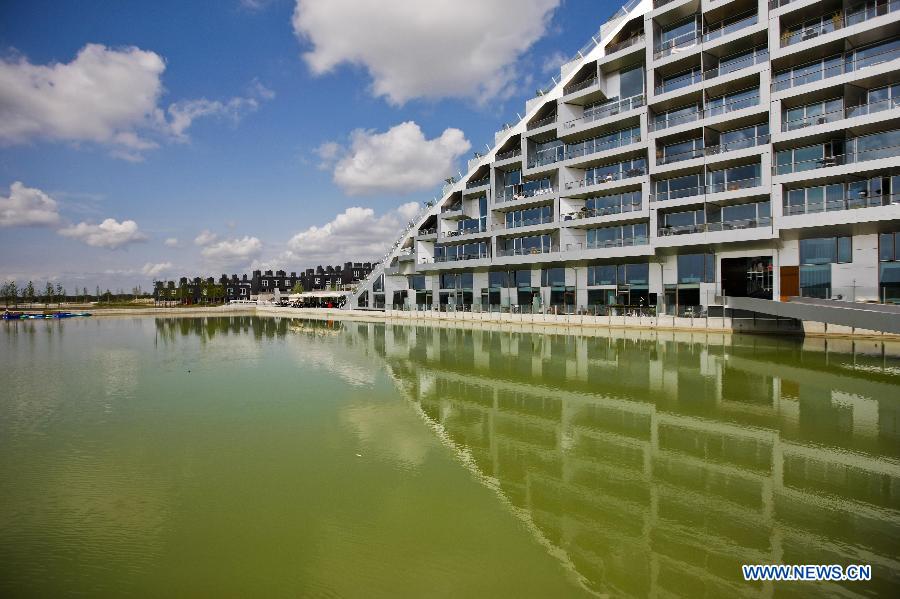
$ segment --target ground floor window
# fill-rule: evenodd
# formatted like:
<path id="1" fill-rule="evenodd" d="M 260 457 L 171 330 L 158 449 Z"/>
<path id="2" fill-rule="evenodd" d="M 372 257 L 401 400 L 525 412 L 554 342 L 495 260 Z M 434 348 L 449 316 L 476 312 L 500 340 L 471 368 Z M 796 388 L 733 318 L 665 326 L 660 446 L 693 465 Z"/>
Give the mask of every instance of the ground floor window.
<path id="1" fill-rule="evenodd" d="M 891 233 L 884 233 L 879 236 L 879 295 L 882 302 L 900 304 L 900 231 Z"/>

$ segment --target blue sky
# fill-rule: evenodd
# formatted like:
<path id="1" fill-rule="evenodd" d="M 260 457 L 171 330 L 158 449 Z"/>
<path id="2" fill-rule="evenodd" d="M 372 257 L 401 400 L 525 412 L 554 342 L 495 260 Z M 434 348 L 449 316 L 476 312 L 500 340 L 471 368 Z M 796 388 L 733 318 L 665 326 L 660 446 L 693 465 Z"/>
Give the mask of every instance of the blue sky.
<path id="1" fill-rule="evenodd" d="M 34 0 L 0 4 L 0 257 L 0 279 L 60 281 L 67 287 L 146 288 L 155 277 L 246 272 L 253 266 L 299 270 L 335 259 L 374 259 L 413 206 L 436 195 L 441 179 L 492 140 L 494 131 L 524 109 L 524 102 L 561 61 L 583 45 L 619 4 L 584 0 L 495 0 L 486 8 L 474 0 L 390 1 L 368 15 L 361 0 L 235 0 L 216 2 L 47 2 Z"/>

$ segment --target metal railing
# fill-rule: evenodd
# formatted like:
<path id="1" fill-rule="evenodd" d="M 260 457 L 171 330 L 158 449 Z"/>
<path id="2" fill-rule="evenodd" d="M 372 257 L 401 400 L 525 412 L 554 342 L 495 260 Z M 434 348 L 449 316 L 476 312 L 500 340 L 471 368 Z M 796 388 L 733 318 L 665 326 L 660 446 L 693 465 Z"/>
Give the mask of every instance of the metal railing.
<path id="1" fill-rule="evenodd" d="M 561 213 L 561 220 L 566 221 L 576 220 L 613 215 L 637 211 L 641 211 L 642 205 L 640 201 L 631 203 L 622 203 L 618 205 L 613 205 L 600 208 L 583 208 L 577 212 Z"/>
<path id="2" fill-rule="evenodd" d="M 472 260 L 479 259 L 484 259 L 489 257 L 489 252 L 477 252 L 473 253 L 465 253 L 448 256 L 435 256 L 430 262 L 437 263 L 441 263 Z M 430 263 L 424 259 L 419 263 Z"/>
<path id="3" fill-rule="evenodd" d="M 703 112 L 698 106 L 693 111 L 670 117 L 668 112 L 660 115 L 656 115 L 652 120 L 648 120 L 648 125 L 652 130 L 657 131 L 683 124 L 696 121 L 701 119 Z"/>
<path id="4" fill-rule="evenodd" d="M 689 150 L 675 153 L 669 153 L 663 152 L 657 155 L 657 164 L 662 165 L 674 163 L 701 157 L 705 156 L 705 152 L 703 146 Z"/>
<path id="5" fill-rule="evenodd" d="M 460 237 L 472 234 L 486 233 L 486 226 L 480 223 L 479 226 L 470 228 L 453 230 L 444 231 L 441 233 L 441 237 L 446 238 Z"/>
<path id="6" fill-rule="evenodd" d="M 486 177 L 475 181 L 470 181 L 466 183 L 466 189 L 470 189 L 490 184 L 490 177 Z"/>
<path id="7" fill-rule="evenodd" d="M 866 68 L 894 60 L 900 56 L 900 48 L 891 48 L 883 52 L 862 58 L 847 59 L 850 54 L 837 55 L 830 58 L 837 58 L 842 61 L 826 68 L 820 61 L 818 70 L 802 73 L 780 80 L 774 80 L 771 84 L 772 91 L 781 91 L 843 74 L 862 70 Z M 802 67 L 810 65 L 798 65 Z"/>
<path id="8" fill-rule="evenodd" d="M 635 143 L 640 142 L 641 138 L 639 133 L 635 133 L 628 136 L 623 136 L 613 139 L 603 141 L 603 138 L 596 138 L 570 145 L 565 145 L 565 158 L 570 159 L 588 155 Z"/>
<path id="9" fill-rule="evenodd" d="M 850 210 L 855 209 L 886 206 L 893 204 L 900 204 L 900 193 L 894 194 L 876 195 L 864 197 L 854 197 L 846 196 L 840 199 L 801 205 L 794 205 L 784 204 L 784 215 L 788 216 L 817 213 Z"/>
<path id="10" fill-rule="evenodd" d="M 846 118 L 851 118 L 859 116 L 864 116 L 883 111 L 900 107 L 900 97 L 893 97 L 853 106 L 846 107 L 845 112 Z"/>
<path id="11" fill-rule="evenodd" d="M 581 124 L 593 122 L 601 119 L 644 106 L 644 95 L 641 94 L 621 100 L 614 100 L 595 107 L 581 117 L 564 122 L 564 129 L 571 129 L 576 127 Z"/>
<path id="12" fill-rule="evenodd" d="M 545 148 L 534 152 L 534 154 L 529 156 L 528 168 L 535 168 L 540 166 L 544 166 L 558 162 L 565 158 L 565 144 L 549 148 Z"/>
<path id="13" fill-rule="evenodd" d="M 454 212 L 462 212 L 463 208 L 462 204 L 453 204 L 455 205 L 446 206 L 442 207 L 440 211 L 442 215 L 443 214 Z"/>
<path id="14" fill-rule="evenodd" d="M 655 46 L 654 53 L 654 59 L 660 59 L 680 50 L 697 45 L 703 36 L 699 30 L 696 30 L 678 36 Z"/>
<path id="15" fill-rule="evenodd" d="M 774 165 L 772 169 L 773 175 L 781 175 L 855 163 L 884 158 L 892 158 L 900 155 L 900 146 L 888 146 L 855 152 L 851 152 L 820 158 Z"/>
<path id="16" fill-rule="evenodd" d="M 566 182 L 565 189 L 569 190 L 603 183 L 607 183 L 634 177 L 642 176 L 646 173 L 646 169 L 638 168 L 633 168 L 612 173 L 608 173 L 597 177 L 590 177 L 580 180 Z"/>
<path id="17" fill-rule="evenodd" d="M 425 236 L 434 234 L 438 233 L 436 228 L 428 228 L 426 229 L 419 229 L 417 234 L 420 236 Z"/>
<path id="18" fill-rule="evenodd" d="M 531 130 L 539 128 L 550 124 L 556 122 L 557 116 L 556 112 L 555 113 L 547 117 L 531 122 L 527 124 L 527 130 Z"/>
<path id="19" fill-rule="evenodd" d="M 599 84 L 599 79 L 596 75 L 585 80 L 565 86 L 563 90 L 563 94 L 566 95 L 592 87 Z"/>
<path id="20" fill-rule="evenodd" d="M 760 98 L 758 95 L 746 98 L 742 98 L 738 100 L 733 100 L 718 106 L 707 108 L 702 111 L 702 118 L 707 118 L 724 114 L 759 105 Z"/>
<path id="21" fill-rule="evenodd" d="M 701 185 L 687 188 L 683 188 L 667 192 L 659 192 L 650 194 L 650 202 L 659 202 L 676 199 L 681 199 L 685 198 L 705 195 L 706 191 L 706 186 Z"/>

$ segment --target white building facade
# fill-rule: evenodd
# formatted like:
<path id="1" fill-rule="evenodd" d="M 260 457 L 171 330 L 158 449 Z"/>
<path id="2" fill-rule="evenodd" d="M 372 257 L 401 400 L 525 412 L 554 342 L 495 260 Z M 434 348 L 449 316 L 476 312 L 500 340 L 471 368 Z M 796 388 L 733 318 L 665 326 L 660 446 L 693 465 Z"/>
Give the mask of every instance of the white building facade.
<path id="1" fill-rule="evenodd" d="M 678 315 L 710 314 L 721 308 L 723 296 L 780 300 L 800 296 L 865 301 L 900 301 L 900 0 L 839 1 L 785 0 L 635 0 L 614 15 L 551 84 L 526 104 L 526 117 L 497 133 L 492 151 L 469 161 L 469 172 L 446 186 L 443 197 L 416 218 L 353 298 L 352 307 L 400 307 L 572 312 L 638 309 Z"/>

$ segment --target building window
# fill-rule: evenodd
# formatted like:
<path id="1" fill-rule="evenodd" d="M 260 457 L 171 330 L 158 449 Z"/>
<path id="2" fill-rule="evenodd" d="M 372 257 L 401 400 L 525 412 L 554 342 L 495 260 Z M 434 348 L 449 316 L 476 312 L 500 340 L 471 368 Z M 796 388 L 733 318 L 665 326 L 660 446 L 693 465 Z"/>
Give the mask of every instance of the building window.
<path id="1" fill-rule="evenodd" d="M 565 286 L 565 268 L 546 268 L 541 270 L 541 287 Z"/>
<path id="2" fill-rule="evenodd" d="M 879 295 L 882 302 L 900 304 L 900 231 L 891 233 L 884 233 L 879 236 Z"/>
<path id="3" fill-rule="evenodd" d="M 493 289 L 515 287 L 515 279 L 512 272 L 507 271 L 493 271 L 488 273 L 488 286 Z M 530 271 L 523 271 L 528 272 L 530 277 Z"/>
<path id="4" fill-rule="evenodd" d="M 262 281 L 262 286 L 264 287 L 268 287 L 268 280 L 264 279 Z"/>
<path id="5" fill-rule="evenodd" d="M 831 263 L 852 263 L 852 237 L 831 237 L 829 238 L 803 239 L 799 243 L 800 259 L 799 278 L 800 296 L 805 297 L 826 298 L 831 297 Z"/>
<path id="6" fill-rule="evenodd" d="M 425 290 L 426 286 L 426 281 L 424 275 L 414 275 L 409 277 L 409 288 L 416 290 Z"/>
<path id="7" fill-rule="evenodd" d="M 715 263 L 714 254 L 690 254 L 677 256 L 677 276 L 679 284 L 688 284 L 711 283 L 715 282 Z"/>
<path id="8" fill-rule="evenodd" d="M 384 290 L 384 275 L 382 274 L 377 277 L 373 282 L 372 289 L 374 293 L 383 292 Z"/>

